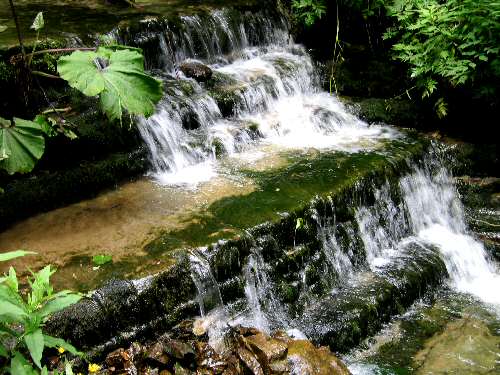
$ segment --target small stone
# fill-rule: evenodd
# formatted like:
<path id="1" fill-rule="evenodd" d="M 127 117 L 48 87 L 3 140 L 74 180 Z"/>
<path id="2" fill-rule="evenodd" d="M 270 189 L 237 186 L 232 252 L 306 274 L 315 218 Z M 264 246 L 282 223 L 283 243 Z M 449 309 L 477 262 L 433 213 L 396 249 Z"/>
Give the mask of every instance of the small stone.
<path id="1" fill-rule="evenodd" d="M 198 319 L 194 321 L 193 326 L 193 331 L 194 335 L 198 336 L 202 336 L 203 335 L 207 332 L 204 320 L 200 319 Z"/>
<path id="2" fill-rule="evenodd" d="M 277 361 L 270 363 L 269 368 L 269 370 L 270 374 L 275 375 L 282 375 L 289 374 L 290 372 L 290 365 L 288 361 L 286 360 L 279 360 L 281 361 Z"/>
<path id="3" fill-rule="evenodd" d="M 108 354 L 105 360 L 106 365 L 110 368 L 120 369 L 124 369 L 124 364 L 130 360 L 130 355 L 122 348 L 120 348 Z"/>
<path id="4" fill-rule="evenodd" d="M 186 342 L 174 339 L 167 336 L 163 336 L 159 341 L 163 348 L 163 352 L 169 356 L 178 360 L 194 361 L 196 357 L 196 353 L 192 345 Z"/>
<path id="5" fill-rule="evenodd" d="M 210 79 L 213 73 L 211 68 L 204 64 L 196 61 L 187 61 L 180 64 L 179 68 L 183 73 L 186 77 L 194 79 L 199 82 L 204 82 Z"/>
<path id="6" fill-rule="evenodd" d="M 164 349 L 162 345 L 162 344 L 157 342 L 148 348 L 145 354 L 145 359 L 149 362 L 160 365 L 166 365 L 169 361 L 168 356 L 164 353 Z"/>
<path id="7" fill-rule="evenodd" d="M 253 374 L 256 375 L 264 375 L 263 369 L 262 368 L 259 362 L 255 356 L 248 350 L 240 346 L 237 350 L 237 354 L 241 361 L 244 367 Z"/>

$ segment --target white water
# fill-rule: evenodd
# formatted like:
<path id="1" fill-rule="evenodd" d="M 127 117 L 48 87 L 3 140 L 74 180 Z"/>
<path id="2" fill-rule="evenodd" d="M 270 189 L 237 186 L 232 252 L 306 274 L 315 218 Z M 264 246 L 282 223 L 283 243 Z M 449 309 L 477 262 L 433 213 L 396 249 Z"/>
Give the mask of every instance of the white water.
<path id="1" fill-rule="evenodd" d="M 473 295 L 482 301 L 500 308 L 500 272 L 489 258 L 483 244 L 468 232 L 463 209 L 451 175 L 443 166 L 428 166 L 434 161 L 429 160 L 426 168 L 415 168 L 414 172 L 400 180 L 400 189 L 402 196 L 402 204 L 396 205 L 389 195 L 388 186 L 376 191 L 376 202 L 374 206 L 360 208 L 357 212 L 357 219 L 360 230 L 360 234 L 367 252 L 367 260 L 374 271 L 390 261 L 392 255 L 398 255 L 398 249 L 409 242 L 417 242 L 424 246 L 436 246 L 441 254 L 449 275 L 449 283 L 455 290 Z"/>
<path id="2" fill-rule="evenodd" d="M 488 259 L 486 251 L 482 243 L 467 232 L 462 206 L 450 175 L 445 169 L 441 168 L 438 172 L 429 177 L 424 170 L 419 170 L 401 181 L 401 187 L 408 210 L 413 231 L 421 242 L 436 245 L 442 253 L 450 278 L 450 284 L 458 291 L 472 294 L 484 302 L 500 306 L 500 275 L 496 266 Z"/>
<path id="3" fill-rule="evenodd" d="M 212 19 L 214 30 L 222 30 L 229 41 L 233 52 L 231 56 L 222 56 L 219 38 L 215 32 L 211 40 L 208 32 L 196 17 L 185 17 L 184 21 L 191 33 L 197 32 L 206 45 L 206 54 L 213 70 L 231 77 L 236 82 L 227 89 L 239 97 L 233 116 L 224 119 L 220 110 L 203 86 L 191 80 L 179 77 L 194 88 L 194 94 L 189 95 L 179 90 L 169 93 L 159 105 L 156 114 L 149 119 L 140 121 L 140 132 L 149 150 L 152 167 L 150 174 L 159 184 L 195 186 L 214 177 L 220 167 L 216 157 L 216 144 L 223 147 L 225 153 L 230 155 L 245 151 L 245 157 L 256 159 L 259 154 L 258 144 L 266 144 L 285 149 L 305 149 L 310 148 L 356 152 L 377 147 L 383 139 L 398 137 L 398 132 L 389 127 L 376 125 L 370 126 L 348 112 L 336 97 L 320 90 L 316 82 L 315 72 L 311 59 L 303 48 L 290 42 L 288 35 L 282 28 L 269 29 L 268 45 L 260 46 L 249 46 L 248 39 L 253 30 L 246 30 L 242 23 L 236 31 L 231 28 L 224 12 L 213 12 Z M 187 33 L 181 55 L 176 54 L 175 60 L 196 56 L 191 47 L 193 35 Z M 195 117 L 200 127 L 194 130 L 187 130 L 182 126 L 186 116 Z M 170 48 L 165 40 L 159 47 L 165 49 L 163 58 L 168 59 Z M 250 134 L 247 124 L 257 124 L 258 136 Z M 172 69 L 173 65 L 164 64 L 164 69 Z"/>

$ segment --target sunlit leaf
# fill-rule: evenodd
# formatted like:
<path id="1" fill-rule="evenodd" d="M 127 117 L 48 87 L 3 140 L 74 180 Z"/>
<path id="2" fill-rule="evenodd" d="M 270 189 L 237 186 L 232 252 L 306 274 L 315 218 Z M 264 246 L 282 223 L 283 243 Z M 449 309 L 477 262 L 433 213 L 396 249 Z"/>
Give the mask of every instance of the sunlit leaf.
<path id="1" fill-rule="evenodd" d="M 5 29 L 6 31 L 8 27 L 4 25 L 0 25 L 0 33 L 5 31 Z"/>
<path id="2" fill-rule="evenodd" d="M 124 108 L 131 114 L 143 115 L 148 117 L 154 113 L 155 105 L 162 97 L 162 87 L 161 82 L 145 73 L 143 55 L 136 50 L 101 48 L 95 52 L 83 51 L 77 51 L 68 56 L 61 57 L 58 62 L 58 71 L 61 77 L 67 81 L 70 85 L 88 96 L 100 96 L 101 107 L 110 119 L 122 119 Z"/>
<path id="3" fill-rule="evenodd" d="M 52 348 L 54 348 L 61 347 L 72 354 L 81 356 L 83 354 L 76 349 L 76 348 L 62 339 L 53 337 L 48 335 L 44 335 L 44 340 L 45 346 Z"/>
<path id="4" fill-rule="evenodd" d="M 81 299 L 81 296 L 77 294 L 68 294 L 66 295 L 57 296 L 49 301 L 39 310 L 39 312 L 43 318 L 53 313 L 61 310 L 77 302 Z"/>
<path id="5" fill-rule="evenodd" d="M 30 172 L 34 167 L 36 163 L 42 156 L 45 148 L 45 142 L 42 131 L 39 124 L 31 121 L 15 118 L 12 123 L 0 117 L 0 168 L 6 170 L 9 174 L 13 174 L 17 172 L 24 173 Z"/>
<path id="6" fill-rule="evenodd" d="M 0 253 L 0 261 L 6 261 L 27 255 L 33 254 L 37 254 L 34 252 L 22 250 L 17 250 L 15 251 L 8 252 L 2 253 Z"/>
<path id="7" fill-rule="evenodd" d="M 31 24 L 31 29 L 33 29 L 36 31 L 37 31 L 41 30 L 44 26 L 44 21 L 43 12 L 39 12 L 36 16 L 34 20 L 32 26 Z"/>
<path id="8" fill-rule="evenodd" d="M 44 338 L 41 329 L 38 329 L 33 332 L 29 333 L 24 336 L 24 340 L 32 358 L 34 363 L 41 369 L 42 367 L 40 362 L 42 357 L 44 345 Z"/>

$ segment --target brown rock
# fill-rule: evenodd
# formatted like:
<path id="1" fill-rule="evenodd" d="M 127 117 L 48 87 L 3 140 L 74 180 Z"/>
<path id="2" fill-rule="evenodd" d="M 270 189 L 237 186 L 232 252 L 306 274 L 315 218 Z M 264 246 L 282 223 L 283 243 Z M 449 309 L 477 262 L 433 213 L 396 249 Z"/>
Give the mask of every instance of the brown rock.
<path id="1" fill-rule="evenodd" d="M 281 360 L 274 362 L 270 363 L 269 368 L 269 373 L 273 375 L 282 375 L 289 374 L 290 372 L 290 365 L 288 361 L 286 360 Z"/>
<path id="2" fill-rule="evenodd" d="M 145 359 L 150 363 L 165 366 L 169 361 L 168 356 L 165 354 L 163 346 L 161 343 L 158 342 L 147 348 L 145 355 Z"/>
<path id="3" fill-rule="evenodd" d="M 243 347 L 239 347 L 237 350 L 237 354 L 240 359 L 242 363 L 244 368 L 251 373 L 255 375 L 264 375 L 264 372 L 259 362 L 255 356 L 248 350 Z"/>
<path id="4" fill-rule="evenodd" d="M 169 356 L 178 360 L 195 361 L 196 355 L 193 346 L 186 342 L 181 341 L 172 339 L 168 337 L 164 337 L 159 341 L 163 347 L 163 352 Z"/>
<path id="5" fill-rule="evenodd" d="M 187 77 L 192 78 L 199 82 L 204 82 L 210 79 L 213 73 L 211 68 L 206 65 L 199 62 L 193 61 L 187 61 L 180 64 L 179 68 L 183 73 Z"/>
<path id="6" fill-rule="evenodd" d="M 258 357 L 259 361 L 264 369 L 268 370 L 271 362 L 283 359 L 286 354 L 287 350 L 287 345 L 281 341 L 274 339 L 269 336 L 262 333 L 258 333 L 258 334 L 246 337 L 246 342 L 249 347 L 252 351 Z"/>
<path id="7" fill-rule="evenodd" d="M 292 340 L 289 344 L 287 358 L 291 368 L 294 372 L 303 375 L 351 375 L 348 369 L 327 347 L 316 348 L 309 340 Z"/>
<path id="8" fill-rule="evenodd" d="M 116 372 L 120 373 L 124 371 L 128 373 L 138 373 L 132 361 L 132 356 L 130 352 L 123 349 L 124 348 L 120 348 L 108 354 L 105 360 L 106 365 L 107 365 L 111 372 L 115 373 Z"/>

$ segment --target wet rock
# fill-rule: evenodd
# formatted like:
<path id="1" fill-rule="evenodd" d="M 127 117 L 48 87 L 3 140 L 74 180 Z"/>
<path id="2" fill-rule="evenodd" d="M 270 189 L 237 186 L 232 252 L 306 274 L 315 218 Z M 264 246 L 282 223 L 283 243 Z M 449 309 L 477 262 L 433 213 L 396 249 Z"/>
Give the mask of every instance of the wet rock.
<path id="1" fill-rule="evenodd" d="M 163 352 L 167 354 L 168 356 L 178 360 L 183 360 L 187 362 L 194 362 L 196 357 L 196 353 L 192 345 L 186 342 L 174 339 L 167 337 L 162 337 L 159 342 L 161 343 Z"/>
<path id="2" fill-rule="evenodd" d="M 466 317 L 455 322 L 449 323 L 443 332 L 435 336 L 426 343 L 424 349 L 415 355 L 415 364 L 418 369 L 416 374 L 486 374 L 500 373 L 500 363 L 497 361 L 500 356 L 500 338 L 491 334 L 487 326 L 480 320 L 469 317 Z"/>
<path id="3" fill-rule="evenodd" d="M 269 368 L 270 374 L 277 375 L 285 374 L 289 374 L 291 369 L 290 364 L 287 360 L 279 360 L 281 361 L 276 361 L 269 364 Z"/>
<path id="4" fill-rule="evenodd" d="M 239 358 L 244 366 L 244 368 L 252 374 L 257 375 L 264 375 L 264 372 L 260 364 L 255 355 L 248 350 L 243 347 L 239 347 L 236 352 Z"/>
<path id="5" fill-rule="evenodd" d="M 326 347 L 316 348 L 310 341 L 304 340 L 294 340 L 289 343 L 287 359 L 288 359 L 292 372 L 303 375 L 311 375 L 315 374 L 326 375 L 349 375 L 350 373 L 346 366 L 334 355 Z"/>
<path id="6" fill-rule="evenodd" d="M 424 295 L 427 290 L 440 283 L 447 274 L 446 268 L 437 250 L 424 248 L 414 244 L 405 249 L 401 249 L 402 254 L 399 258 L 395 258 L 382 270 L 376 274 L 368 274 L 361 278 L 355 290 L 350 289 L 340 290 L 337 294 L 323 298 L 319 303 L 307 307 L 301 319 L 297 323 L 306 336 L 316 343 L 329 346 L 331 350 L 338 352 L 344 352 L 355 346 L 364 338 L 373 334 L 394 315 L 400 313 L 416 299 Z"/>
<path id="7" fill-rule="evenodd" d="M 157 342 L 151 346 L 146 350 L 145 357 L 146 360 L 153 365 L 158 365 L 163 366 L 167 365 L 168 362 L 169 364 L 169 359 L 167 355 L 165 354 L 163 345 L 161 343 Z"/>
<path id="8" fill-rule="evenodd" d="M 199 82 L 204 82 L 210 79 L 213 73 L 211 68 L 204 64 L 196 61 L 187 61 L 180 64 L 179 68 L 183 73 L 187 77 L 192 78 Z"/>
<path id="9" fill-rule="evenodd" d="M 276 361 L 283 358 L 287 351 L 287 345 L 281 341 L 272 338 L 262 333 L 259 333 L 254 335 L 250 336 L 245 339 L 246 343 L 257 357 L 258 357 L 259 361 L 265 369 L 269 369 L 271 362 Z"/>

